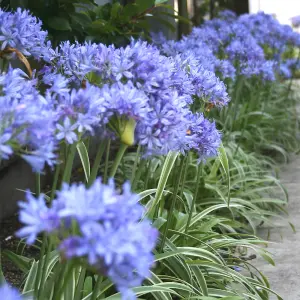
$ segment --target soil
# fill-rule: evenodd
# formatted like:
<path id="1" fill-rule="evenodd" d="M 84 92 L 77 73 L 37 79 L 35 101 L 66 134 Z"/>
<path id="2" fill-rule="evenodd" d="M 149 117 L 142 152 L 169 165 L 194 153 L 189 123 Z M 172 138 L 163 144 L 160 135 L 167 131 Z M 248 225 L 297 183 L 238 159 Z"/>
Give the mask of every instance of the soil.
<path id="1" fill-rule="evenodd" d="M 1 254 L 2 270 L 5 278 L 8 283 L 17 288 L 21 287 L 23 280 L 23 272 L 10 260 L 4 255 L 3 251 L 7 250 L 16 253 L 21 254 L 27 257 L 32 258 L 36 258 L 39 252 L 34 248 L 26 245 L 24 249 L 22 248 L 23 244 L 20 244 L 20 240 L 14 236 L 15 232 L 20 228 L 20 224 L 18 220 L 18 216 L 16 214 L 4 220 L 0 224 L 0 236 Z"/>

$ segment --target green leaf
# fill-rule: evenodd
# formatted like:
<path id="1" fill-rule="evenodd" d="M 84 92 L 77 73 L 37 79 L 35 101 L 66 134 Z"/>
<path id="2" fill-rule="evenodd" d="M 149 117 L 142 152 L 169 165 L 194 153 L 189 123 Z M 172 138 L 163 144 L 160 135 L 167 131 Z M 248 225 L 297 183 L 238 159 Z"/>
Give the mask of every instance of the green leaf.
<path id="1" fill-rule="evenodd" d="M 93 289 L 93 281 L 91 276 L 90 276 L 86 277 L 86 278 L 84 282 L 83 295 L 83 297 L 85 297 L 91 293 L 92 293 Z"/>
<path id="2" fill-rule="evenodd" d="M 1 243 L 0 245 L 0 287 L 1 285 L 1 284 L 5 284 L 6 280 L 5 282 L 5 278 L 2 270 L 2 267 L 1 254 L 2 256 L 1 251 Z"/>
<path id="3" fill-rule="evenodd" d="M 71 19 L 82 26 L 82 27 L 86 27 L 91 25 L 90 24 L 92 23 L 92 20 L 88 14 L 84 13 L 80 13 L 74 12 L 76 13 L 70 14 Z"/>
<path id="4" fill-rule="evenodd" d="M 148 214 L 149 215 L 151 216 L 155 207 L 157 206 L 160 201 L 164 192 L 167 181 L 170 175 L 172 169 L 179 153 L 177 152 L 169 152 L 165 160 L 158 184 L 154 200 Z"/>
<path id="5" fill-rule="evenodd" d="M 38 262 L 34 261 L 26 278 L 25 284 L 23 290 L 23 292 L 27 292 L 34 289 L 36 276 L 37 276 L 38 264 Z"/>
<path id="6" fill-rule="evenodd" d="M 275 262 L 274 261 L 269 253 L 261 249 L 258 249 L 257 252 L 269 263 L 273 266 L 275 266 Z"/>
<path id="7" fill-rule="evenodd" d="M 159 217 L 154 221 L 152 226 L 158 229 L 159 229 L 165 224 L 167 220 L 165 218 Z"/>
<path id="8" fill-rule="evenodd" d="M 122 19 L 124 16 L 125 20 L 129 21 L 131 17 L 132 17 L 138 14 L 139 12 L 138 6 L 135 4 L 131 4 L 133 3 L 125 5 L 122 11 Z"/>
<path id="9" fill-rule="evenodd" d="M 61 17 L 52 17 L 47 20 L 47 24 L 52 28 L 59 31 L 71 31 L 72 29 L 68 20 L 68 19 Z"/>
<path id="10" fill-rule="evenodd" d="M 89 155 L 85 145 L 81 140 L 77 145 L 77 150 L 79 154 L 84 171 L 86 180 L 86 182 L 88 182 L 90 175 L 90 168 Z"/>
<path id="11" fill-rule="evenodd" d="M 230 204 L 230 188 L 231 190 L 230 181 L 230 176 L 229 165 L 227 155 L 224 147 L 221 143 L 221 145 L 218 152 L 218 156 L 225 173 L 227 178 L 228 194 L 228 208 Z"/>
<path id="12" fill-rule="evenodd" d="M 172 19 L 176 19 L 180 21 L 182 23 L 184 23 L 190 25 L 193 23 L 190 20 L 190 19 L 183 17 L 177 14 L 174 14 L 163 11 L 160 11 L 159 14 L 164 15 L 165 15 L 172 18 Z"/>
<path id="13" fill-rule="evenodd" d="M 121 4 L 118 2 L 117 2 L 113 4 L 111 9 L 110 16 L 111 20 L 113 20 L 117 19 L 122 8 Z"/>
<path id="14" fill-rule="evenodd" d="M 158 5 L 166 2 L 169 0 L 155 0 L 155 5 Z"/>
<path id="15" fill-rule="evenodd" d="M 33 261 L 33 259 L 30 259 L 24 256 L 18 255 L 13 252 L 9 250 L 5 250 L 1 253 L 3 253 L 3 255 L 13 262 L 19 269 L 26 273 L 27 272 L 30 270 L 31 265 Z"/>
<path id="16" fill-rule="evenodd" d="M 155 4 L 155 0 L 136 0 L 135 2 L 138 8 L 138 13 L 141 14 L 143 13 L 148 9 L 154 6 Z"/>
<path id="17" fill-rule="evenodd" d="M 177 249 L 176 250 L 158 254 L 155 257 L 155 261 L 160 261 L 165 259 L 171 257 L 181 254 L 183 254 L 187 256 L 194 256 L 203 258 L 209 261 L 214 262 L 217 264 L 223 265 L 223 262 L 217 256 L 213 254 L 209 251 L 204 249 L 191 247 L 177 247 Z"/>

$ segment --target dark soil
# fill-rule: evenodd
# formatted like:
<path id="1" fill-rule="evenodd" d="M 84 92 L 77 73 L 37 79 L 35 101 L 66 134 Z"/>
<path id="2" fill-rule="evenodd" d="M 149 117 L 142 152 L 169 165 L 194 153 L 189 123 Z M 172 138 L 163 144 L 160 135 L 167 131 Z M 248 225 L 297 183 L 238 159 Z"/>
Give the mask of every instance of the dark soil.
<path id="1" fill-rule="evenodd" d="M 22 284 L 23 280 L 23 272 L 10 260 L 5 256 L 5 250 L 11 251 L 18 254 L 23 255 L 30 258 L 34 258 L 37 257 L 38 252 L 35 248 L 31 247 L 25 245 L 20 243 L 20 239 L 16 238 L 14 235 L 16 231 L 20 228 L 20 224 L 18 221 L 18 217 L 19 216 L 15 215 L 2 221 L 0 225 L 0 236 L 1 254 L 2 270 L 5 278 L 8 283 L 15 287 L 20 288 Z"/>

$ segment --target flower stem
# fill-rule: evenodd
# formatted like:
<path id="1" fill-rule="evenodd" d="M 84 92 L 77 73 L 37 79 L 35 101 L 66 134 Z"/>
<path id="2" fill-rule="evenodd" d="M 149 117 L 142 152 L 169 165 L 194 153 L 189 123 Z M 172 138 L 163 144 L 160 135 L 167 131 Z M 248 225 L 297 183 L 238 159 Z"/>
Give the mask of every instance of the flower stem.
<path id="1" fill-rule="evenodd" d="M 0 246 L 0 285 L 5 284 L 5 279 L 2 269 L 1 254 L 1 243 Z"/>
<path id="2" fill-rule="evenodd" d="M 139 145 L 137 149 L 136 156 L 135 154 L 135 159 L 132 171 L 131 178 L 130 182 L 132 183 L 136 174 L 137 166 L 140 158 L 141 146 Z"/>
<path id="3" fill-rule="evenodd" d="M 72 273 L 74 265 L 71 260 L 68 262 L 67 262 L 63 269 L 61 271 L 58 278 L 59 279 L 56 283 L 55 285 L 59 285 L 55 287 L 54 295 L 53 299 L 58 300 L 60 300 L 64 291 L 65 288 Z"/>
<path id="4" fill-rule="evenodd" d="M 35 193 L 37 198 L 40 194 L 41 192 L 40 176 L 40 175 L 41 174 L 37 173 L 35 175 Z"/>
<path id="5" fill-rule="evenodd" d="M 55 169 L 55 172 L 52 186 L 50 198 L 50 200 L 51 202 L 54 198 L 57 186 L 59 175 L 60 174 L 61 164 L 58 164 Z"/>
<path id="6" fill-rule="evenodd" d="M 177 200 L 177 196 L 179 188 L 179 186 L 182 176 L 184 168 L 185 160 L 183 157 L 180 162 L 179 173 L 175 181 L 173 196 L 170 208 L 168 212 L 167 220 L 162 237 L 162 239 L 160 247 L 160 252 L 162 252 L 166 241 L 168 230 L 171 224 L 171 222 L 173 218 L 173 214 L 175 207 L 175 205 Z"/>
<path id="7" fill-rule="evenodd" d="M 189 163 L 189 154 L 188 152 L 186 159 L 185 157 L 185 162 L 184 167 L 183 176 L 181 184 L 181 190 L 179 195 L 180 195 L 181 198 L 183 195 L 185 185 L 187 174 L 188 167 Z"/>
<path id="8" fill-rule="evenodd" d="M 76 143 L 73 143 L 70 147 L 66 160 L 66 163 L 64 172 L 62 180 L 62 182 L 69 183 L 70 181 L 71 176 L 72 172 L 72 168 L 74 159 L 76 152 Z"/>
<path id="9" fill-rule="evenodd" d="M 41 271 L 42 273 L 43 266 L 45 262 L 43 258 L 45 253 L 46 245 L 47 241 L 47 237 L 45 233 L 44 232 L 42 243 L 38 265 L 37 274 L 36 274 L 34 290 L 34 292 L 35 296 L 38 300 L 39 292 L 40 294 L 39 289 L 41 281 L 41 275 L 42 277 Z"/>
<path id="10" fill-rule="evenodd" d="M 110 150 L 111 140 L 108 140 L 107 146 L 106 149 L 105 164 L 104 173 L 103 182 L 106 183 L 107 183 L 108 169 L 109 158 Z"/>
<path id="11" fill-rule="evenodd" d="M 43 260 L 42 266 L 41 269 L 42 271 L 41 278 L 39 286 L 40 286 L 38 290 L 38 295 L 37 299 L 39 299 L 40 296 L 43 289 L 46 276 L 47 268 L 47 263 L 49 259 L 50 254 L 52 245 L 51 242 L 51 238 L 49 238 L 49 244 L 47 248 L 47 251 L 45 257 L 39 258 Z"/>
<path id="12" fill-rule="evenodd" d="M 93 183 L 95 180 L 97 176 L 101 160 L 104 153 L 107 142 L 105 141 L 103 141 L 99 146 L 96 156 L 91 172 L 90 177 L 88 181 L 88 187 L 90 187 Z"/>
<path id="13" fill-rule="evenodd" d="M 187 233 L 191 222 L 193 212 L 198 195 L 200 181 L 202 177 L 202 167 L 203 169 L 202 162 L 198 167 L 197 177 L 196 182 L 195 189 L 191 206 L 188 218 L 185 229 L 185 233 Z"/>
<path id="14" fill-rule="evenodd" d="M 115 176 L 116 172 L 121 161 L 128 147 L 129 146 L 121 142 L 119 150 L 114 161 L 109 177 L 111 178 Z"/>
<path id="15" fill-rule="evenodd" d="M 147 160 L 146 159 L 142 159 L 138 169 L 131 184 L 132 191 L 135 191 L 136 187 L 142 173 L 142 172 L 144 169 L 147 163 Z"/>
<path id="16" fill-rule="evenodd" d="M 91 296 L 91 300 L 95 300 L 97 299 L 97 295 L 100 289 L 103 278 L 102 276 L 98 275 L 98 276 L 95 287 L 94 286 L 93 292 Z"/>
<path id="17" fill-rule="evenodd" d="M 86 272 L 86 268 L 85 266 L 81 266 L 83 267 L 81 268 L 79 277 L 78 282 L 76 286 L 74 297 L 74 299 L 72 300 L 80 300 L 81 298 L 81 294 L 83 289 L 85 278 Z"/>

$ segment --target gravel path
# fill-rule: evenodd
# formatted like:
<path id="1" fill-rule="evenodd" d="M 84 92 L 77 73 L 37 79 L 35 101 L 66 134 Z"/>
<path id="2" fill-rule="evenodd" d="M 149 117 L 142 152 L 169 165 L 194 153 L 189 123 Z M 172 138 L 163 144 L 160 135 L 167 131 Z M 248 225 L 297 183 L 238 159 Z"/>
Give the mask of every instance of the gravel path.
<path id="1" fill-rule="evenodd" d="M 287 189 L 289 193 L 289 203 L 287 209 L 289 213 L 289 219 L 283 219 L 277 218 L 272 220 L 273 226 L 271 227 L 262 227 L 258 233 L 258 235 L 270 241 L 267 250 L 272 253 L 276 266 L 273 266 L 260 259 L 255 263 L 264 274 L 266 275 L 270 282 L 271 288 L 281 295 L 284 300 L 300 300 L 300 157 L 298 156 L 291 160 L 291 162 L 283 168 L 280 178 Z M 294 233 L 288 222 L 291 222 L 295 227 L 297 233 Z M 277 299 L 277 297 L 271 296 L 270 300 Z"/>

